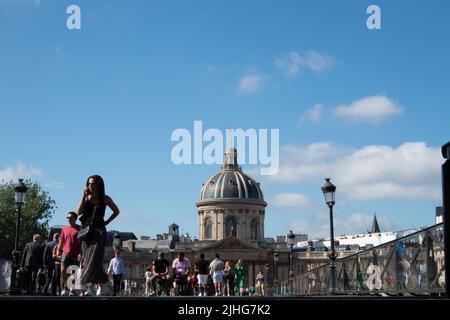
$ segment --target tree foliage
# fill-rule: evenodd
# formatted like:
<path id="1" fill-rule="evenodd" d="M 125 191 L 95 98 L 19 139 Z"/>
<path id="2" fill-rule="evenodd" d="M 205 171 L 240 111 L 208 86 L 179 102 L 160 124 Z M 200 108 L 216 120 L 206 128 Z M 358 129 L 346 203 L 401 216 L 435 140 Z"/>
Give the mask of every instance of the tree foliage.
<path id="1" fill-rule="evenodd" d="M 25 183 L 28 189 L 26 195 L 25 202 L 21 210 L 21 215 L 19 237 L 19 247 L 18 249 L 21 253 L 26 243 L 32 241 L 33 234 L 40 234 L 43 239 L 48 238 L 48 224 L 56 209 L 55 201 L 50 197 L 48 192 L 43 190 L 39 184 L 28 180 Z M 11 260 L 14 247 L 17 215 L 17 211 L 14 199 L 14 187 L 15 183 L 11 181 L 8 183 L 0 183 L 0 257 Z"/>

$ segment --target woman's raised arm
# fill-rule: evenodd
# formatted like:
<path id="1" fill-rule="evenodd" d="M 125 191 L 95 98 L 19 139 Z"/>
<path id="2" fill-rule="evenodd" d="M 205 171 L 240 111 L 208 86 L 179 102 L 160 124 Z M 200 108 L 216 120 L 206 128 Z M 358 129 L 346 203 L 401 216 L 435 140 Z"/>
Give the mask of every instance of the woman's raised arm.
<path id="1" fill-rule="evenodd" d="M 105 221 L 105 226 L 110 223 L 119 215 L 120 211 L 116 204 L 114 202 L 109 196 L 105 195 L 105 203 L 113 212 L 111 216 Z"/>

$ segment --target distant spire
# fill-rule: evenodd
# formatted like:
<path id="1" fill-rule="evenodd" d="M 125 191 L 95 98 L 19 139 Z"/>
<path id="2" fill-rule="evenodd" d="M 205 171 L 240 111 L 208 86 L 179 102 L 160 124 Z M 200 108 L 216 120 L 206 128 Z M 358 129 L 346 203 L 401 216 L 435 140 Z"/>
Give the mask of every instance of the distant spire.
<path id="1" fill-rule="evenodd" d="M 376 216 L 375 212 L 374 215 L 372 226 L 370 233 L 379 233 L 381 232 L 379 226 Z"/>

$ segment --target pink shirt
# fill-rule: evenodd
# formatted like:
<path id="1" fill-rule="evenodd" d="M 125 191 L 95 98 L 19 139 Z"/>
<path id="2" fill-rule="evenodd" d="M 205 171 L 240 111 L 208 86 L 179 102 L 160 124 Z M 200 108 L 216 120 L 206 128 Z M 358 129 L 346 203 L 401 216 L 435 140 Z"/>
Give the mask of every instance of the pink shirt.
<path id="1" fill-rule="evenodd" d="M 173 261 L 172 267 L 176 274 L 186 274 L 187 269 L 191 267 L 191 263 L 190 263 L 189 259 L 185 258 L 184 259 L 183 261 L 179 261 L 179 259 L 178 258 Z"/>
<path id="2" fill-rule="evenodd" d="M 67 255 L 76 256 L 80 253 L 80 249 L 79 244 L 77 238 L 78 231 L 80 230 L 80 226 L 76 225 L 73 227 L 69 225 L 69 226 L 64 227 L 61 232 L 60 239 L 60 244 L 61 244 L 63 248 L 63 252 Z"/>

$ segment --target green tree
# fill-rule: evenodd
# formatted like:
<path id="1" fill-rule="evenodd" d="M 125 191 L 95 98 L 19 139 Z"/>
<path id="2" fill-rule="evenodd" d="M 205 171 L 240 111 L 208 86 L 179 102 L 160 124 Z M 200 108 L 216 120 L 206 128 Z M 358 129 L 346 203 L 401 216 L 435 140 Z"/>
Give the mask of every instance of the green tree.
<path id="1" fill-rule="evenodd" d="M 28 181 L 24 182 L 27 186 L 28 190 L 26 194 L 25 202 L 21 211 L 21 216 L 19 236 L 19 247 L 18 249 L 21 253 L 26 243 L 32 241 L 33 234 L 40 234 L 45 240 L 48 236 L 48 227 L 49 221 L 56 210 L 55 201 L 49 195 L 47 191 L 42 190 L 41 186 L 36 182 Z M 14 200 L 14 188 L 15 182 L 11 182 L 7 183 L 0 183 L 0 256 L 11 261 L 15 240 L 15 232 L 17 216 L 16 206 Z"/>

